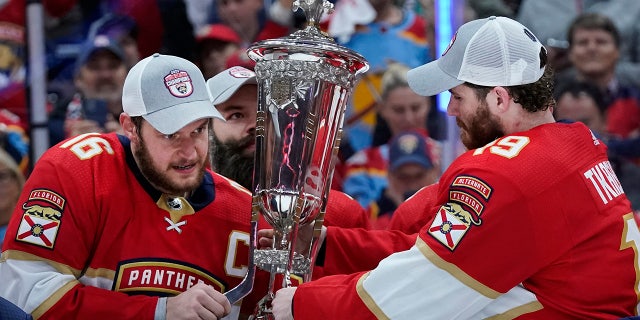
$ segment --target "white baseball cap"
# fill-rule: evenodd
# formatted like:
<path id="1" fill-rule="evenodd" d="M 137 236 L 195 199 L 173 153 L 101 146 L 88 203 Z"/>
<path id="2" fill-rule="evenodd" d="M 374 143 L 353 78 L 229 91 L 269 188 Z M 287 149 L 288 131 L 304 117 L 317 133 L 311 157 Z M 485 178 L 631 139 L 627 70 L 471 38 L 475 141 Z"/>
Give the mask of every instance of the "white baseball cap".
<path id="1" fill-rule="evenodd" d="M 204 78 L 200 70 L 192 62 L 179 57 L 155 53 L 139 62 L 131 68 L 125 80 L 122 99 L 123 111 L 132 116 L 141 116 L 152 125 L 155 129 L 164 134 L 172 134 L 189 124 L 200 119 L 216 117 L 222 119 L 222 115 L 213 107 L 209 99 Z"/>
<path id="2" fill-rule="evenodd" d="M 226 102 L 240 87 L 246 84 L 257 84 L 255 72 L 240 66 L 233 66 L 217 74 L 206 81 L 209 97 L 214 106 L 215 105 Z"/>
<path id="3" fill-rule="evenodd" d="M 513 86 L 533 83 L 540 79 L 544 73 L 546 61 L 546 50 L 533 33 L 520 23 L 509 18 L 492 16 L 488 18 L 470 21 L 461 26 L 453 37 L 448 47 L 439 59 L 408 71 L 407 75 L 408 83 L 412 90 L 421 95 L 431 96 L 450 89 L 466 82 L 483 86 Z"/>

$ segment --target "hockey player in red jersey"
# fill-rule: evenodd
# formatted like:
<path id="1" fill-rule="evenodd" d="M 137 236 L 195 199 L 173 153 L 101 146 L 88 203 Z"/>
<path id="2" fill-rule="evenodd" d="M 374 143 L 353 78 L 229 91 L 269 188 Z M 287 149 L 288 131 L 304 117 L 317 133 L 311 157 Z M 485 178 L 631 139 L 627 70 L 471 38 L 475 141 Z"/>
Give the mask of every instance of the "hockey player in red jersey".
<path id="1" fill-rule="evenodd" d="M 275 319 L 467 319 L 495 318 L 520 319 L 615 319 L 638 314 L 639 271 L 638 248 L 640 236 L 629 202 L 607 158 L 606 146 L 583 124 L 555 122 L 552 115 L 552 72 L 545 68 L 547 60 L 545 48 L 530 31 L 516 21 L 502 17 L 490 17 L 469 22 L 461 26 L 440 59 L 409 71 L 408 76 L 412 90 L 427 96 L 450 90 L 448 114 L 456 117 L 462 141 L 469 150 L 451 164 L 438 182 L 434 205 L 425 207 L 433 216 L 422 228 L 408 250 L 395 253 L 384 259 L 373 270 L 347 275 L 328 276 L 299 286 L 279 290 L 273 302 Z M 366 245 L 370 255 L 394 251 L 408 244 L 412 236 L 392 231 L 363 234 L 352 230 L 341 232 L 327 228 L 325 241 L 326 257 L 336 257 L 329 252 L 342 252 L 342 261 L 350 259 Z M 333 269 L 327 263 L 338 264 L 338 258 L 324 259 L 325 273 Z M 419 194 L 406 201 L 423 202 Z"/>
<path id="2" fill-rule="evenodd" d="M 250 193 L 238 184 L 206 169 L 211 118 L 221 116 L 210 104 L 204 78 L 195 65 L 183 58 L 154 54 L 135 65 L 128 74 L 123 91 L 123 113 L 119 118 L 125 135 L 91 133 L 73 137 L 51 148 L 41 157 L 26 184 L 8 228 L 0 262 L 0 295 L 39 319 L 217 319 L 228 314 L 228 319 L 237 317 L 241 307 L 231 305 L 222 293 L 236 286 L 244 277 L 248 260 Z M 244 301 L 250 313 L 255 305 Z"/>

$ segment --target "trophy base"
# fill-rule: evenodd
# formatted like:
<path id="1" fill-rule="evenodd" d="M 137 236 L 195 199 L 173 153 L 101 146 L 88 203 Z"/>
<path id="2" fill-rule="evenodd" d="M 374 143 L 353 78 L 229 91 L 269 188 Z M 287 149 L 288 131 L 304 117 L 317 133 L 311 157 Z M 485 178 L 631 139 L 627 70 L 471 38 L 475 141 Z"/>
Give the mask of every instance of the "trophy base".
<path id="1" fill-rule="evenodd" d="M 273 320 L 275 319 L 273 315 L 274 314 L 268 313 L 264 313 L 266 314 L 252 315 L 247 319 L 252 320 Z"/>
<path id="2" fill-rule="evenodd" d="M 272 312 L 272 303 L 274 296 L 274 294 L 270 292 L 259 301 L 255 309 L 253 314 L 247 319 L 252 320 L 276 320 Z"/>
<path id="3" fill-rule="evenodd" d="M 256 267 L 266 271 L 276 271 L 274 272 L 282 274 L 284 273 L 288 263 L 289 251 L 264 249 L 265 250 L 256 250 L 254 255 Z M 294 256 L 292 263 L 292 268 L 291 273 L 296 274 L 307 274 L 310 270 L 310 259 L 309 259 L 297 253 Z"/>

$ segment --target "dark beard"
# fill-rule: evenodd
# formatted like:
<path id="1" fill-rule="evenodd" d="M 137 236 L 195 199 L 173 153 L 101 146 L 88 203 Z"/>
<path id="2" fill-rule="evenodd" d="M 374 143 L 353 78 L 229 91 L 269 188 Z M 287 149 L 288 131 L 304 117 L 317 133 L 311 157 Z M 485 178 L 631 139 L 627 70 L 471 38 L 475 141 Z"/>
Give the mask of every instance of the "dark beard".
<path id="1" fill-rule="evenodd" d="M 144 177 L 158 190 L 169 195 L 178 196 L 182 196 L 195 190 L 201 183 L 204 176 L 205 168 L 202 164 L 199 169 L 198 178 L 196 183 L 189 185 L 178 185 L 170 180 L 163 172 L 155 168 L 149 151 L 141 136 L 139 136 L 139 147 L 133 152 L 135 157 L 137 160 L 139 168 Z"/>
<path id="2" fill-rule="evenodd" d="M 252 189 L 254 161 L 254 155 L 248 156 L 243 154 L 244 149 L 247 145 L 255 140 L 255 136 L 251 135 L 240 140 L 234 140 L 226 142 L 219 141 L 215 135 L 213 137 L 214 145 L 212 149 L 212 166 L 213 170 L 222 175 L 237 182 L 241 185 L 250 190 Z"/>
<path id="3" fill-rule="evenodd" d="M 505 135 L 504 130 L 497 117 L 491 114 L 486 103 L 482 103 L 472 118 L 468 126 L 464 124 L 461 120 L 457 118 L 456 122 L 458 126 L 466 131 L 461 133 L 461 140 L 462 142 L 468 150 L 476 149 L 482 147 L 500 137 Z"/>

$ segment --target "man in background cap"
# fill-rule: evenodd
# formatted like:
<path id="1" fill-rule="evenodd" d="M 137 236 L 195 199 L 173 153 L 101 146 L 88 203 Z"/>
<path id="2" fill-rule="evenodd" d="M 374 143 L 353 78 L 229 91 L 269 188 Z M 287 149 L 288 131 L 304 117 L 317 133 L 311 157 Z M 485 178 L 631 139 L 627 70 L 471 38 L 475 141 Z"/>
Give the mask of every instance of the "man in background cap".
<path id="1" fill-rule="evenodd" d="M 115 40 L 105 35 L 97 35 L 86 41 L 80 54 L 77 59 L 73 83 L 76 91 L 70 100 L 60 101 L 50 115 L 49 130 L 52 145 L 66 138 L 89 132 L 110 132 L 119 130 L 118 117 L 122 110 L 122 90 L 128 69 L 122 49 Z"/>
<path id="2" fill-rule="evenodd" d="M 241 41 L 240 38 L 232 28 L 223 24 L 208 24 L 197 31 L 196 38 L 196 55 L 195 62 L 201 70 L 206 80 L 207 79 L 214 76 L 227 68 L 227 60 L 239 50 Z"/>
<path id="3" fill-rule="evenodd" d="M 137 41 L 138 41 L 138 27 L 134 19 L 130 16 L 118 14 L 109 13 L 92 23 L 89 30 L 89 37 L 94 37 L 98 35 L 104 35 L 115 40 L 122 49 L 124 55 L 124 59 L 128 69 L 134 66 L 140 59 L 140 53 Z"/>
<path id="4" fill-rule="evenodd" d="M 431 159 L 431 151 L 426 139 L 426 135 L 423 132 L 416 130 L 404 131 L 393 137 L 389 143 L 389 167 L 387 173 L 388 184 L 373 204 L 368 208 L 374 229 L 387 229 L 393 214 L 398 206 L 420 189 L 426 186 L 437 182 L 439 177 L 439 169 L 435 167 Z"/>
<path id="5" fill-rule="evenodd" d="M 552 115 L 552 73 L 546 69 L 546 51 L 534 35 L 519 23 L 502 16 L 470 21 L 460 27 L 440 59 L 408 71 L 408 80 L 413 90 L 422 95 L 433 95 L 447 90 L 452 94 L 447 113 L 456 117 L 462 141 L 469 151 L 458 157 L 441 176 L 434 203 L 425 207 L 433 216 L 417 235 L 405 236 L 392 231 L 346 235 L 335 228 L 327 228 L 324 253 L 325 269 L 330 261 L 355 261 L 366 249 L 367 255 L 398 252 L 381 261 L 373 270 L 349 275 L 330 276 L 295 287 L 278 290 L 273 304 L 275 319 L 339 319 L 348 315 L 349 319 L 472 319 L 488 318 L 551 319 L 613 319 L 638 314 L 637 277 L 639 232 L 628 201 L 609 163 L 604 144 L 582 123 L 556 123 Z M 405 203 L 426 201 L 417 194 Z"/>
<path id="6" fill-rule="evenodd" d="M 50 149 L 41 157 L 25 186 L 9 224 L 0 262 L 0 295 L 39 319 L 217 319 L 231 312 L 230 319 L 238 316 L 240 305 L 231 306 L 223 293 L 238 285 L 247 271 L 249 233 L 248 216 L 250 212 L 251 194 L 237 184 L 207 169 L 211 118 L 222 118 L 211 105 L 204 78 L 198 68 L 187 60 L 173 56 L 155 54 L 142 60 L 131 69 L 125 80 L 122 100 L 124 111 L 118 118 L 124 134 L 87 133 L 64 141 Z M 242 303 L 251 311 L 256 304 Z"/>

